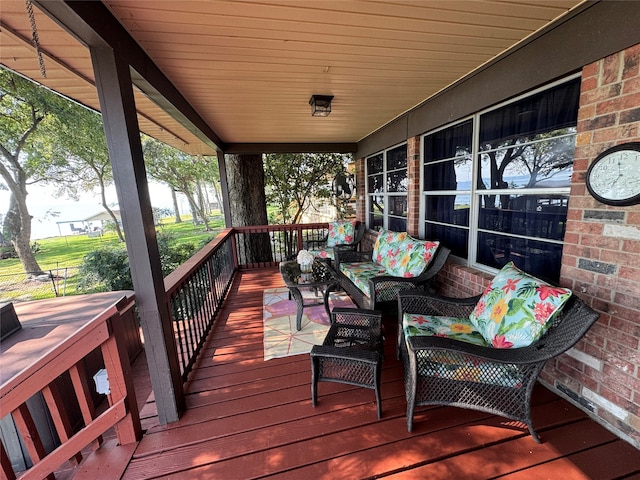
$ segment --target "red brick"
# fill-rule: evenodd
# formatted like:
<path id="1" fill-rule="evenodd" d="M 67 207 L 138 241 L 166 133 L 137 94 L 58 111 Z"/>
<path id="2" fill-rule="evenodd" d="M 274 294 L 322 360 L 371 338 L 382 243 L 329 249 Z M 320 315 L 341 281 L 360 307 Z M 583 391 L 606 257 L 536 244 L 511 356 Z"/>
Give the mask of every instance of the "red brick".
<path id="1" fill-rule="evenodd" d="M 634 268 L 634 266 L 630 266 L 623 264 L 619 267 L 618 273 L 619 277 L 624 279 L 631 280 L 640 281 L 640 268 Z M 640 283 L 639 286 L 640 289 Z"/>
<path id="2" fill-rule="evenodd" d="M 570 221 L 572 222 L 567 221 L 567 231 L 578 232 L 583 234 L 587 234 L 602 235 L 603 225 L 599 223 L 582 221 L 584 222 Z"/>
<path id="3" fill-rule="evenodd" d="M 633 77 L 635 78 L 630 78 L 624 81 L 623 84 L 623 88 L 622 92 L 624 95 L 640 91 L 640 77 Z"/>
<path id="4" fill-rule="evenodd" d="M 594 142 L 627 141 L 637 136 L 638 129 L 635 124 L 627 124 L 619 126 L 594 131 L 592 136 Z"/>
<path id="5" fill-rule="evenodd" d="M 599 73 L 599 66 L 600 62 L 595 62 L 590 64 L 583 67 L 582 72 L 582 76 L 583 80 L 590 77 L 595 76 Z"/>
<path id="6" fill-rule="evenodd" d="M 628 240 L 628 239 L 622 241 L 622 250 L 629 253 L 640 253 L 640 241 L 636 240 Z M 639 264 L 640 262 L 640 257 L 638 260 Z"/>
<path id="7" fill-rule="evenodd" d="M 580 105 L 587 105 L 604 101 L 609 99 L 618 97 L 622 89 L 622 83 L 617 83 L 613 84 L 607 85 L 585 92 L 581 93 L 580 98 Z"/>
<path id="8" fill-rule="evenodd" d="M 640 75 L 640 46 L 636 44 L 636 46 L 626 49 L 624 53 L 624 60 L 623 58 L 624 65 L 622 77 L 623 79 L 627 78 L 631 78 Z"/>
<path id="9" fill-rule="evenodd" d="M 621 244 L 621 240 L 617 238 L 611 237 L 605 237 L 601 235 L 596 235 L 582 234 L 582 244 L 586 246 L 591 246 L 600 248 L 605 249 L 616 250 L 616 251 L 620 250 Z M 596 225 L 598 225 L 603 228 L 603 225 L 596 222 L 593 223 Z"/>
<path id="10" fill-rule="evenodd" d="M 623 55 L 619 52 L 608 56 L 604 58 L 602 64 L 602 68 L 600 78 L 602 85 L 609 84 L 616 82 L 620 79 L 621 73 L 620 65 L 623 60 Z"/>

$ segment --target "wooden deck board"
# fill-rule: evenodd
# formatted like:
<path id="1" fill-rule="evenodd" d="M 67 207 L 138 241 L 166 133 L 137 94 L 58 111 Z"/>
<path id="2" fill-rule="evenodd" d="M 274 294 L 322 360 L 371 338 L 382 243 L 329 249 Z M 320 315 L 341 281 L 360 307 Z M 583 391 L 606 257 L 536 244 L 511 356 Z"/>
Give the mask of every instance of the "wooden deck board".
<path id="1" fill-rule="evenodd" d="M 485 413 L 448 407 L 426 407 L 417 409 L 413 433 L 407 433 L 402 364 L 395 358 L 395 327 L 386 319 L 385 358 L 382 377 L 383 419 L 377 420 L 374 391 L 336 383 L 320 382 L 317 406 L 312 408 L 310 398 L 310 363 L 307 354 L 264 361 L 262 342 L 262 290 L 283 285 L 276 269 L 241 274 L 198 361 L 187 388 L 187 410 L 178 422 L 162 426 L 153 423 L 155 407 L 152 401 L 145 408 L 144 423 L 148 428 L 122 478 L 127 479 L 159 478 L 238 479 L 258 478 L 301 479 L 369 478 L 380 476 L 395 478 L 564 478 L 640 478 L 640 452 L 601 427 L 583 412 L 543 387 L 535 387 L 533 414 L 534 426 L 545 443 L 536 445 L 524 425 Z"/>

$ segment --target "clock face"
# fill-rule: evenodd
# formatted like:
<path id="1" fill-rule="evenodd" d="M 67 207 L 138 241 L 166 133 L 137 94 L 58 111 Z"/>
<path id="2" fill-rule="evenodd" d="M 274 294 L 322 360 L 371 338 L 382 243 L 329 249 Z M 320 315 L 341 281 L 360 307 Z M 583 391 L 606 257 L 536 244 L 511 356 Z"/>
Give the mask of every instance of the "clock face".
<path id="1" fill-rule="evenodd" d="M 611 148 L 599 155 L 594 161 L 587 172 L 587 187 L 592 196 L 602 203 L 614 205 L 631 205 L 640 202 L 640 143 L 630 143 Z"/>

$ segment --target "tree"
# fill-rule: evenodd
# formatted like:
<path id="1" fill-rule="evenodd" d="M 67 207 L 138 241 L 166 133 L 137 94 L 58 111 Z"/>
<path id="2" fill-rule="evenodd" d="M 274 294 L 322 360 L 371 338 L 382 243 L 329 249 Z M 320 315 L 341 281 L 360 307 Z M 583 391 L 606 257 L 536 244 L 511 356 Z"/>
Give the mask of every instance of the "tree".
<path id="1" fill-rule="evenodd" d="M 198 215 L 205 224 L 206 231 L 210 230 L 207 216 L 200 206 L 200 202 L 196 201 L 197 181 L 205 179 L 209 169 L 208 160 L 198 159 L 149 137 L 143 137 L 143 150 L 149 176 L 168 185 L 176 191 L 183 193 L 188 199 L 196 223 Z"/>
<path id="2" fill-rule="evenodd" d="M 290 224 L 299 223 L 303 214 L 310 204 L 313 198 L 329 198 L 331 194 L 330 186 L 332 178 L 338 173 L 344 171 L 347 163 L 350 159 L 350 155 L 340 154 L 321 154 L 300 153 L 296 154 L 271 154 L 265 155 L 264 166 L 266 183 L 268 188 L 267 201 L 275 203 L 278 207 L 281 223 Z"/>
<path id="3" fill-rule="evenodd" d="M 124 243 L 124 236 L 117 217 L 108 204 L 106 198 L 106 187 L 113 182 L 112 170 L 105 138 L 102 117 L 97 113 L 75 104 L 71 104 L 63 122 L 59 122 L 57 140 L 56 139 L 58 153 L 64 161 L 56 162 L 50 169 L 47 182 L 54 185 L 58 190 L 59 194 L 65 193 L 72 198 L 77 199 L 79 191 L 92 191 L 96 188 L 100 190 L 101 204 L 110 217 L 113 227 L 120 241 Z"/>
<path id="4" fill-rule="evenodd" d="M 225 156 L 231 222 L 234 227 L 241 226 L 268 225 L 265 191 L 265 175 L 263 165 L 262 154 L 235 154 Z M 271 261 L 271 249 L 270 238 L 268 234 L 249 235 L 246 242 L 238 242 L 239 254 L 249 262 Z"/>
<path id="5" fill-rule="evenodd" d="M 53 148 L 52 141 L 55 136 L 55 117 L 64 114 L 70 102 L 47 90 L 41 88 L 34 83 L 0 68 L 0 176 L 10 192 L 9 206 L 3 225 L 3 234 L 12 244 L 27 275 L 38 275 L 43 273 L 30 247 L 31 227 L 32 218 L 27 207 L 28 185 L 44 180 L 53 158 L 52 153 Z"/>

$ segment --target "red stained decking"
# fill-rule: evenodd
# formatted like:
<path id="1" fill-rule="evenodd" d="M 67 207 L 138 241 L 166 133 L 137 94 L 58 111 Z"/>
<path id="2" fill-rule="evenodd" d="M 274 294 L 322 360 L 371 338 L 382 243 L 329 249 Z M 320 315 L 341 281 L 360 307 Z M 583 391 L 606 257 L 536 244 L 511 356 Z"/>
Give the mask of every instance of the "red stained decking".
<path id="1" fill-rule="evenodd" d="M 640 452 L 600 426 L 576 408 L 541 386 L 535 391 L 534 424 L 543 441 L 541 445 L 535 443 L 524 426 L 493 415 L 449 407 L 421 408 L 416 416 L 413 433 L 409 434 L 406 428 L 402 365 L 395 358 L 394 326 L 392 320 L 385 319 L 386 340 L 382 379 L 383 419 L 377 421 L 374 391 L 335 383 L 319 383 L 319 405 L 314 409 L 310 402 L 310 362 L 307 354 L 264 362 L 262 340 L 262 291 L 282 284 L 278 271 L 271 270 L 243 274 L 238 278 L 187 389 L 187 410 L 178 423 L 158 426 L 153 402 L 147 402 L 141 413 L 146 432 L 121 478 L 234 479 L 256 478 L 303 479 L 349 479 L 382 477 L 419 479 L 488 478 L 505 476 L 530 480 L 539 478 L 586 479 L 640 478 Z M 121 448 L 120 455 L 92 459 L 79 472 L 79 477 L 100 478 L 118 478 L 118 465 L 124 465 L 131 450 Z"/>

